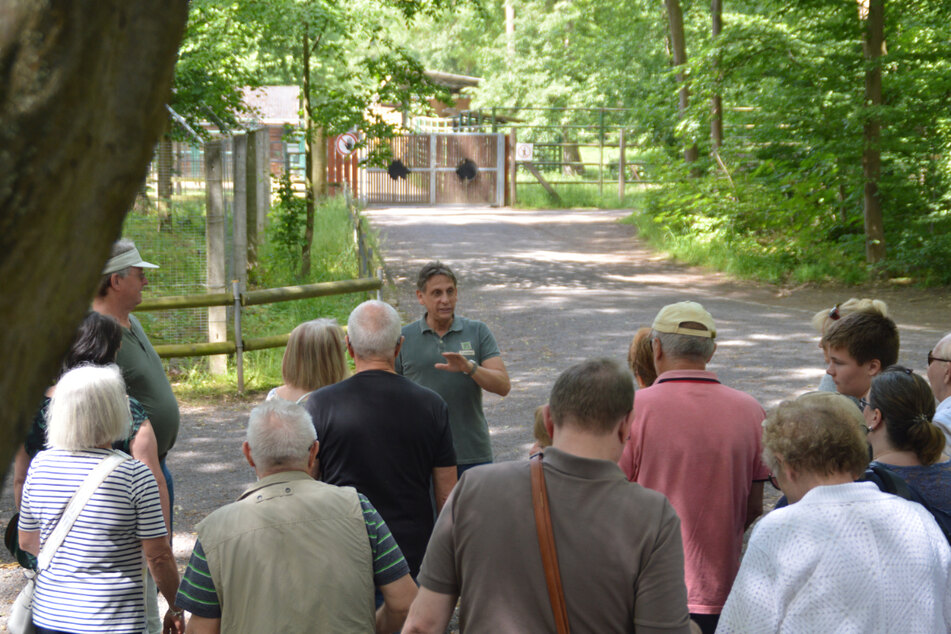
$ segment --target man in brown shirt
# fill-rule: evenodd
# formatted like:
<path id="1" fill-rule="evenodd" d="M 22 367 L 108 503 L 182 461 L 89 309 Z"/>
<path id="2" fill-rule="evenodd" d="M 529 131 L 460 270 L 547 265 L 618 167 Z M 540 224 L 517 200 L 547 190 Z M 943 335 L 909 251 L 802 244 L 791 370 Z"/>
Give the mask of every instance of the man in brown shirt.
<path id="1" fill-rule="evenodd" d="M 662 494 L 628 482 L 617 465 L 633 415 L 634 388 L 631 375 L 612 359 L 585 361 L 566 370 L 556 382 L 543 416 L 554 445 L 544 451 L 544 470 L 569 622 L 573 631 L 690 633 L 679 518 Z M 533 515 L 529 463 L 522 461 L 477 467 L 465 473 L 442 510 L 427 549 L 418 580 L 421 586 L 403 632 L 444 632 L 460 593 L 460 623 L 465 632 L 555 632 Z"/>

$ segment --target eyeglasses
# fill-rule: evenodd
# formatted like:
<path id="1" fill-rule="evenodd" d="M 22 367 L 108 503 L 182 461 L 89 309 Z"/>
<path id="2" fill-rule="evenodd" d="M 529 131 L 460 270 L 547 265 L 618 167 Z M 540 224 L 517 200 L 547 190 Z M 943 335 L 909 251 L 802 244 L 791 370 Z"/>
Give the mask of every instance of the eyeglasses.
<path id="1" fill-rule="evenodd" d="M 768 477 L 770 483 L 775 489 L 780 490 L 782 490 L 781 489 L 777 480 L 775 476 L 771 473 L 770 473 Z"/>
<path id="2" fill-rule="evenodd" d="M 951 362 L 949 359 L 944 359 L 933 356 L 933 350 L 928 352 L 927 359 L 927 365 L 929 366 L 935 361 L 947 362 Z"/>
<path id="3" fill-rule="evenodd" d="M 834 321 L 840 319 L 841 315 L 839 311 L 839 304 L 837 304 L 829 311 L 828 316 L 829 319 Z"/>
<path id="4" fill-rule="evenodd" d="M 867 407 L 870 407 L 870 401 L 864 398 L 860 398 L 858 402 L 860 408 L 863 412 Z"/>

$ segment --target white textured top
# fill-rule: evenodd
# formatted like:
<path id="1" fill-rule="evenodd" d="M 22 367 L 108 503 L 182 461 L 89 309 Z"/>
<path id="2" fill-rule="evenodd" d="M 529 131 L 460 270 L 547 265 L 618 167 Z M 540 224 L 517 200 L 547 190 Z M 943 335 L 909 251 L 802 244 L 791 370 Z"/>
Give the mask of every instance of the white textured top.
<path id="1" fill-rule="evenodd" d="M 929 512 L 919 505 L 882 492 L 873 483 L 863 482 L 812 488 L 798 503 L 771 512 L 755 526 L 738 574 L 719 621 L 717 633 L 743 632 L 834 633 L 930 633 L 951 631 L 951 548 Z"/>
<path id="2" fill-rule="evenodd" d="M 82 509 L 67 536 L 54 555 L 49 566 L 38 574 L 34 599 L 33 621 L 44 628 L 74 632 L 103 632 L 139 634 L 145 626 L 141 540 L 165 536 L 166 532 L 156 482 L 150 470 L 138 460 L 127 460 L 110 473 Z M 92 469 L 113 450 L 101 449 L 71 451 L 49 449 L 37 454 L 31 463 L 24 487 L 18 529 L 25 531 L 40 531 L 41 543 L 45 543 L 72 496 Z"/>

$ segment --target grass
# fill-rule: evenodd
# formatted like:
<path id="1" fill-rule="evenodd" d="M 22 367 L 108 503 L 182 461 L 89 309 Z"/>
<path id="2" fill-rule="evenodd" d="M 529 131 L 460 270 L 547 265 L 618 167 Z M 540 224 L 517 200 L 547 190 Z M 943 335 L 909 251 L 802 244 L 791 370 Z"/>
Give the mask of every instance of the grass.
<path id="1" fill-rule="evenodd" d="M 129 214 L 123 232 L 124 236 L 135 240 L 145 258 L 162 266 L 151 274 L 148 295 L 191 294 L 204 292 L 204 198 L 182 197 L 172 202 L 172 227 L 158 232 L 158 218 L 153 210 L 136 210 Z M 300 250 L 268 240 L 259 247 L 259 264 L 253 275 L 253 288 L 270 288 L 298 284 L 358 278 L 359 264 L 350 220 L 344 198 L 338 197 L 325 201 L 316 211 L 310 275 L 306 280 L 299 278 Z M 245 338 L 286 334 L 301 322 L 320 317 L 332 317 L 344 325 L 351 310 L 367 297 L 364 292 L 246 307 L 242 313 L 242 331 Z M 219 376 L 208 373 L 206 360 L 201 357 L 167 360 L 166 364 L 176 395 L 185 400 L 217 399 L 235 394 L 237 385 L 235 358 L 230 356 L 227 374 Z M 137 313 L 153 343 L 180 343 L 207 339 L 203 324 L 206 313 L 204 309 Z M 282 383 L 280 370 L 283 348 L 246 352 L 243 358 L 245 391 L 256 399 L 260 392 Z M 371 235 L 370 242 L 376 249 L 376 237 Z"/>

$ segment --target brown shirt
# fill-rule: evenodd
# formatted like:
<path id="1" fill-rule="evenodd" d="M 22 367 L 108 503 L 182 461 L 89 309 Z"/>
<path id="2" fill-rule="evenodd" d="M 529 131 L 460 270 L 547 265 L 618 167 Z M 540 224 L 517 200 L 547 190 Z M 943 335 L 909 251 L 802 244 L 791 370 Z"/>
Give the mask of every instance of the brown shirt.
<path id="1" fill-rule="evenodd" d="M 665 496 L 628 481 L 615 463 L 578 457 L 552 448 L 546 448 L 544 463 L 554 534 L 571 629 L 575 632 L 689 632 L 682 545 L 679 519 Z M 425 555 L 419 578 L 421 585 L 436 592 L 461 596 L 460 621 L 465 634 L 555 631 L 533 519 L 529 463 L 523 460 L 480 467 L 465 472 L 440 515 Z"/>

